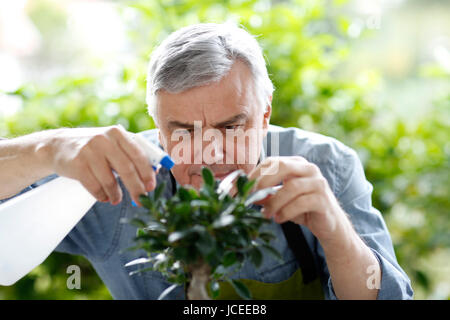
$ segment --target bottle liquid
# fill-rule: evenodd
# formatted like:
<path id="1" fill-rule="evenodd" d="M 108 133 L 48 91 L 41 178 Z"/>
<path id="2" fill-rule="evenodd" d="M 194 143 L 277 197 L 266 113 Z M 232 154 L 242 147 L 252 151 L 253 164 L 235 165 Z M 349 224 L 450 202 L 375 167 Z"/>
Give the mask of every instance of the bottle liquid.
<path id="1" fill-rule="evenodd" d="M 8 286 L 13 284 L 43 262 L 89 210 L 97 200 L 83 186 L 79 181 L 64 177 L 59 177 L 7 201 L 0 205 L 0 285 Z M 133 138 L 144 150 L 154 170 L 160 165 L 170 170 L 175 162 L 161 149 L 148 142 L 142 137 L 136 134 L 132 134 Z"/>

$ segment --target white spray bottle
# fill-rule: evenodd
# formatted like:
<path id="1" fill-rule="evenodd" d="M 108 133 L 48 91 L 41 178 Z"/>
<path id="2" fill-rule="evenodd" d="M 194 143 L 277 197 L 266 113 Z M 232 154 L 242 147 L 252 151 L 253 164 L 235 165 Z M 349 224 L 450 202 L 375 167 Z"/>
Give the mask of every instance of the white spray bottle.
<path id="1" fill-rule="evenodd" d="M 0 205 L 0 285 L 7 286 L 12 285 L 44 261 L 94 204 L 96 200 L 82 185 L 79 181 L 63 177 L 59 177 L 1 204 Z M 174 165 L 172 159 L 161 149 L 148 142 L 141 136 L 133 134 L 135 141 L 142 147 L 155 170 L 160 165 L 168 169 Z"/>

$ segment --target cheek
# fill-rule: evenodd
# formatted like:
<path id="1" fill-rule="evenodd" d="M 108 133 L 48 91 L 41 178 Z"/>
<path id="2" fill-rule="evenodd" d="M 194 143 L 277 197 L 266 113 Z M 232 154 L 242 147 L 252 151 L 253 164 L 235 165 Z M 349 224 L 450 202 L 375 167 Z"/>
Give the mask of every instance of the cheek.
<path id="1" fill-rule="evenodd" d="M 194 187 L 194 188 L 198 190 L 201 186 L 203 182 L 202 177 L 199 175 L 191 175 L 191 176 L 188 174 L 190 165 L 175 165 L 171 170 L 174 177 L 179 184 L 183 186 L 190 185 Z"/>
<path id="2" fill-rule="evenodd" d="M 237 168 L 243 170 L 248 176 L 252 171 L 252 170 L 257 167 L 256 166 L 255 164 L 240 164 L 242 165 L 238 165 Z"/>
<path id="3" fill-rule="evenodd" d="M 203 181 L 201 176 L 199 175 L 192 175 L 190 181 L 190 183 L 195 189 L 199 190 L 202 185 Z"/>
<path id="4" fill-rule="evenodd" d="M 174 161 L 176 165 L 187 164 L 193 164 L 193 145 L 191 137 L 188 135 L 175 135 L 172 139 L 167 141 L 167 149 L 170 156 Z"/>
<path id="5" fill-rule="evenodd" d="M 262 131 L 258 131 L 254 129 L 250 129 L 243 134 L 239 134 L 238 137 L 227 136 L 225 140 L 224 149 L 226 156 L 227 165 L 232 163 L 241 166 L 248 164 L 252 165 L 256 165 L 259 159 L 262 142 Z"/>
<path id="6" fill-rule="evenodd" d="M 182 165 L 175 165 L 171 170 L 172 173 L 177 182 L 181 185 L 185 185 L 190 183 L 190 178 L 188 174 L 188 171 L 189 165 L 185 165 L 181 164 Z"/>

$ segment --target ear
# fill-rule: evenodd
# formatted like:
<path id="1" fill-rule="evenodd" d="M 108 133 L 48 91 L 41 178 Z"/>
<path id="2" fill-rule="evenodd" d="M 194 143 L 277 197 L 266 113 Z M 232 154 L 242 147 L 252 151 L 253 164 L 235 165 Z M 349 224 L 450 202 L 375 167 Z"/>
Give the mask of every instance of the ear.
<path id="1" fill-rule="evenodd" d="M 272 100 L 272 96 L 270 96 L 263 115 L 263 124 L 264 138 L 267 134 L 268 130 L 269 127 L 271 114 L 272 110 L 271 106 Z"/>
<path id="2" fill-rule="evenodd" d="M 166 151 L 167 153 L 167 149 L 165 143 L 165 142 L 162 138 L 161 131 L 159 128 L 158 133 L 158 138 L 159 142 L 163 148 L 165 152 Z"/>

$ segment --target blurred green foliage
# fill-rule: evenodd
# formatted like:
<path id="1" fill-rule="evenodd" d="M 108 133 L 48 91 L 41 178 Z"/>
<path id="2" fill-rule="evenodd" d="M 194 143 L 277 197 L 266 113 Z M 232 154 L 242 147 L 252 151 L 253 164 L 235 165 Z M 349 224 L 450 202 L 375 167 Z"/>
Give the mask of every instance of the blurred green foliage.
<path id="1" fill-rule="evenodd" d="M 433 298 L 438 286 L 446 283 L 448 289 L 450 280 L 434 270 L 448 270 L 450 233 L 449 213 L 450 95 L 438 97 L 426 107 L 423 117 L 406 119 L 395 115 L 394 106 L 379 102 L 376 98 L 383 80 L 376 71 L 362 71 L 349 80 L 339 73 L 340 66 L 345 62 L 352 44 L 347 35 L 349 24 L 348 17 L 338 11 L 343 1 L 307 0 L 275 1 L 259 0 L 209 1 L 174 0 L 170 1 L 137 1 L 121 2 L 119 6 L 123 13 L 135 52 L 135 60 L 131 63 L 114 66 L 113 70 L 103 71 L 101 64 L 96 72 L 82 76 L 60 78 L 47 85 L 29 84 L 10 94 L 20 98 L 24 106 L 21 111 L 0 123 L 0 135 L 11 137 L 49 128 L 85 126 L 105 126 L 120 123 L 130 131 L 136 132 L 152 128 L 154 124 L 146 112 L 145 98 L 146 72 L 149 55 L 154 47 L 171 32 L 183 26 L 199 22 L 221 22 L 232 20 L 241 24 L 251 33 L 257 36 L 268 62 L 269 72 L 276 88 L 274 95 L 272 123 L 283 126 L 295 126 L 332 136 L 357 150 L 364 165 L 368 180 L 374 185 L 373 204 L 383 213 L 392 236 L 399 263 L 409 275 L 418 298 Z M 9 299 L 55 298 L 60 299 L 108 299 L 110 295 L 85 259 L 54 253 L 31 274 L 11 287 L 0 288 L 0 298 Z M 64 284 L 67 278 L 66 267 L 72 263 L 82 266 L 82 290 L 68 290 Z M 439 81 L 449 84 L 450 74 L 432 65 L 428 70 L 416 75 L 421 81 Z"/>

